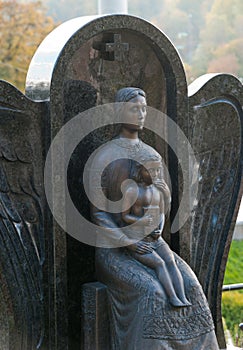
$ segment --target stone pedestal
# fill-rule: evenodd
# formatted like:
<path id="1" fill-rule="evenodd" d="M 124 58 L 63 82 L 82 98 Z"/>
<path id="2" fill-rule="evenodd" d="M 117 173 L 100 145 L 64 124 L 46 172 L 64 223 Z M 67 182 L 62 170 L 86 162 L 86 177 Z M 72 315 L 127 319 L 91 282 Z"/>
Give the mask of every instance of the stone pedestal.
<path id="1" fill-rule="evenodd" d="M 108 310 L 107 293 L 107 289 L 105 285 L 101 283 L 97 282 L 87 283 L 82 286 L 82 327 L 81 331 L 83 340 L 82 349 L 89 350 L 105 350 L 109 349 L 109 329 Z"/>

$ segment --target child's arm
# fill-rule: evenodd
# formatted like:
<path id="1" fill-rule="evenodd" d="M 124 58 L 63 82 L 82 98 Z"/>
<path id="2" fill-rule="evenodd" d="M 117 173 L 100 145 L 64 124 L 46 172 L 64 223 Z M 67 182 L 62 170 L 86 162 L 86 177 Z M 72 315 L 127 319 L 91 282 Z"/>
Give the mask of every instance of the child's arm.
<path id="1" fill-rule="evenodd" d="M 160 198 L 159 203 L 159 224 L 155 230 L 153 231 L 156 233 L 157 233 L 161 234 L 163 230 L 165 221 L 165 213 L 164 215 L 165 208 L 164 197 L 163 193 L 159 190 L 159 194 Z"/>
<path id="2" fill-rule="evenodd" d="M 123 195 L 124 196 L 123 198 L 122 217 L 123 221 L 127 223 L 128 224 L 132 224 L 138 221 L 139 218 L 131 214 L 132 205 L 134 204 L 134 199 L 137 194 L 132 187 L 130 189 L 129 187 Z"/>
<path id="3" fill-rule="evenodd" d="M 162 179 L 158 179 L 154 181 L 154 185 L 162 192 L 164 204 L 164 213 L 167 217 L 168 216 L 170 212 L 171 202 L 171 193 L 169 188 L 165 181 Z"/>

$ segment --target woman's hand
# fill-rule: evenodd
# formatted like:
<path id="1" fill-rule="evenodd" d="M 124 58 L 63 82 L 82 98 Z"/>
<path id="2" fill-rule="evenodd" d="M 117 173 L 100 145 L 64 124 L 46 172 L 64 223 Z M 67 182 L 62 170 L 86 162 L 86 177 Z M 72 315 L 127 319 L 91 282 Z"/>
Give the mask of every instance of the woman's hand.
<path id="1" fill-rule="evenodd" d="M 149 243 L 142 241 L 131 244 L 132 245 L 127 246 L 128 251 L 129 250 L 140 254 L 145 254 L 152 253 L 153 249 L 151 247 Z"/>

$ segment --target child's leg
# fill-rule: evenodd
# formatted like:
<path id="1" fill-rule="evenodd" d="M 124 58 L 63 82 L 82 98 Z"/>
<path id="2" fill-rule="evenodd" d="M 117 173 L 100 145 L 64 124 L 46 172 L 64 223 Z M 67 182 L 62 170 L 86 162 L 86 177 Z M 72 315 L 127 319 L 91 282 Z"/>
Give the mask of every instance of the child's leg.
<path id="1" fill-rule="evenodd" d="M 142 254 L 137 253 L 133 253 L 133 256 L 139 261 L 143 264 L 155 270 L 157 274 L 159 280 L 165 290 L 166 293 L 169 298 L 171 304 L 176 307 L 180 307 L 185 306 L 185 302 L 184 304 L 177 296 L 172 282 L 164 261 L 154 250 L 152 253 Z"/>
<path id="2" fill-rule="evenodd" d="M 160 245 L 156 250 L 157 254 L 165 261 L 166 265 L 166 266 L 171 277 L 172 282 L 176 293 L 179 298 L 183 303 L 187 305 L 191 305 L 191 304 L 187 299 L 185 294 L 184 283 L 181 273 L 177 265 L 176 264 L 173 253 L 167 243 Z"/>

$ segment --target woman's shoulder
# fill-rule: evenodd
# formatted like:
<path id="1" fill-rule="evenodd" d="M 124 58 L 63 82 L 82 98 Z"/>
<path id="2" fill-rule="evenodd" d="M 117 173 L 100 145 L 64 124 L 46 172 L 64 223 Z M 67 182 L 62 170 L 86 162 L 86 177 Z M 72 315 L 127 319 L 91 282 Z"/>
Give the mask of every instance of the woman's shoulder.
<path id="1" fill-rule="evenodd" d="M 118 157 L 114 156 L 119 153 L 119 150 L 116 144 L 111 140 L 102 145 L 97 149 L 95 151 L 92 156 L 98 166 L 98 164 L 102 165 L 105 163 L 109 163 Z"/>
<path id="2" fill-rule="evenodd" d="M 161 155 L 151 146 L 147 144 L 142 141 L 141 142 L 142 148 L 147 150 L 147 151 L 152 153 L 150 154 L 153 154 L 161 158 Z"/>

